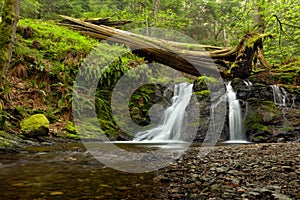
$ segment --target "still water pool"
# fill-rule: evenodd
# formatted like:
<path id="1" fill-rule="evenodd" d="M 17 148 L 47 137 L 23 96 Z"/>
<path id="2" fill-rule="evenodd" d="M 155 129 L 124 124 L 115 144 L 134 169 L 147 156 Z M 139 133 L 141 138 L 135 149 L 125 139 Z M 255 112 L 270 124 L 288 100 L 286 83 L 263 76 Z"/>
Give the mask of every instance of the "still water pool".
<path id="1" fill-rule="evenodd" d="M 157 194 L 164 190 L 153 182 L 153 178 L 159 175 L 159 171 L 147 173 L 128 173 L 119 171 L 106 167 L 91 155 L 86 150 L 82 144 L 63 144 L 59 145 L 46 147 L 34 147 L 23 149 L 21 153 L 15 154 L 0 154 L 0 199 L 6 200 L 25 199 L 86 199 L 157 199 Z"/>

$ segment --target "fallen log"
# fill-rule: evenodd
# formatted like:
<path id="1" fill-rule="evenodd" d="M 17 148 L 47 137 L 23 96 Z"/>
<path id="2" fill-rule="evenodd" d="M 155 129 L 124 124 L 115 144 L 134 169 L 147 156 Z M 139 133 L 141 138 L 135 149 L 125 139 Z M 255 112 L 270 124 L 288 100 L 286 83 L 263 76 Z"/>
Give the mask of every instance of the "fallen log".
<path id="1" fill-rule="evenodd" d="M 97 25 L 103 25 L 118 28 L 123 26 L 127 24 L 132 22 L 132 20 L 112 20 L 109 18 L 94 18 L 92 19 L 84 19 L 83 21 L 91 23 Z M 69 24 L 70 26 L 75 25 L 72 21 L 65 19 L 60 22 L 64 24 Z"/>
<path id="2" fill-rule="evenodd" d="M 66 16 L 61 16 L 65 21 L 60 23 L 60 24 L 100 40 L 107 40 L 116 43 L 124 44 L 131 49 L 133 53 L 144 58 L 150 62 L 157 62 L 168 66 L 179 71 L 195 76 L 203 75 L 208 76 L 216 72 L 215 63 L 219 66 L 219 70 L 222 76 L 228 76 L 227 69 L 229 70 L 234 77 L 244 78 L 250 75 L 252 68 L 254 58 L 262 59 L 264 64 L 267 65 L 261 51 L 259 52 L 263 38 L 270 37 L 270 34 L 247 34 L 242 40 L 238 46 L 232 48 L 226 47 L 217 47 L 208 45 L 192 44 L 170 41 L 155 38 L 117 29 L 102 25 L 97 25 L 89 22 L 76 19 Z M 228 68 L 228 64 L 233 66 Z"/>

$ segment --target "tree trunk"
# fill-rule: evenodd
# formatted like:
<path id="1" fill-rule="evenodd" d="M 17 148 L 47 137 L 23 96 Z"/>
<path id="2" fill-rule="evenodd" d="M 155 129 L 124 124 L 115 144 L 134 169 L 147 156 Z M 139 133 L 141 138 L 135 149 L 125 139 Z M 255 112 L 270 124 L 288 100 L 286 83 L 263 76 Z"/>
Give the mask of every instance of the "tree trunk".
<path id="1" fill-rule="evenodd" d="M 254 23 L 257 28 L 257 32 L 261 34 L 262 32 L 263 34 L 265 29 L 266 23 L 264 19 L 264 16 L 262 14 L 263 9 L 261 5 L 259 4 L 258 0 L 254 0 L 254 5 L 256 14 L 255 12 L 254 17 Z M 264 3 L 264 0 L 263 0 L 260 2 Z"/>
<path id="2" fill-rule="evenodd" d="M 20 0 L 5 0 L 1 14 L 2 20 L 0 24 L 0 36 L 1 34 L 0 43 L 0 82 L 2 88 L 3 86 L 3 78 L 9 66 L 14 46 L 15 41 L 16 29 L 18 20 L 20 4 Z"/>
<path id="3" fill-rule="evenodd" d="M 157 18 L 157 16 L 159 9 L 160 0 L 155 0 L 154 5 L 153 15 L 154 21 L 154 26 L 156 26 Z"/>

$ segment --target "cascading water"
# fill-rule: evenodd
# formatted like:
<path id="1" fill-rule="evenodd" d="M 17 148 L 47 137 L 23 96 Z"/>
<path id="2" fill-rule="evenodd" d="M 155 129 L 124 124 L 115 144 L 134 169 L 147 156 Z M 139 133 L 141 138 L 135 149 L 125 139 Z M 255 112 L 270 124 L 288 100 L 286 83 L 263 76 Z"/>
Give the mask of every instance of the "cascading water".
<path id="1" fill-rule="evenodd" d="M 287 92 L 283 88 L 276 85 L 271 85 L 273 92 L 273 100 L 276 105 L 284 107 L 281 109 L 282 115 L 283 118 L 286 123 L 283 124 L 286 124 L 287 122 L 286 113 L 288 108 L 286 104 L 289 99 L 288 98 Z M 294 105 L 294 99 L 292 99 L 292 108 Z"/>
<path id="2" fill-rule="evenodd" d="M 253 85 L 252 82 L 249 81 L 249 80 L 245 80 L 242 82 L 244 82 L 246 86 L 252 86 Z"/>
<path id="3" fill-rule="evenodd" d="M 236 93 L 234 92 L 230 81 L 226 86 L 227 91 L 227 95 L 229 106 L 229 121 L 230 137 L 230 141 L 228 142 L 237 141 L 245 141 L 246 138 L 245 135 L 243 128 L 243 121 L 241 109 L 239 101 L 236 97 Z"/>
<path id="4" fill-rule="evenodd" d="M 286 106 L 287 95 L 286 91 L 282 88 L 276 85 L 271 85 L 273 92 L 273 100 L 276 105 L 282 106 Z"/>
<path id="5" fill-rule="evenodd" d="M 136 141 L 166 141 L 170 140 L 175 141 L 181 141 L 184 128 L 184 124 L 185 110 L 189 103 L 192 95 L 193 85 L 194 84 L 182 83 L 174 86 L 174 94 L 171 100 L 171 105 L 166 109 L 164 111 L 158 126 L 152 129 L 137 133 L 133 140 Z"/>

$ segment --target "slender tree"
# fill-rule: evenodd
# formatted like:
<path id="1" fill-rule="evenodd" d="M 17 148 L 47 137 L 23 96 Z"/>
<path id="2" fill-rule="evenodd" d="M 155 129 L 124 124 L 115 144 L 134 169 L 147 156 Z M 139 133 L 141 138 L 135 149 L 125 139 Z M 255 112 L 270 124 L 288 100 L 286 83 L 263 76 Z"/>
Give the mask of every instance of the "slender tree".
<path id="1" fill-rule="evenodd" d="M 16 30 L 18 20 L 20 4 L 20 0 L 5 0 L 4 3 L 1 13 L 1 17 L 2 19 L 0 23 L 0 76 L 0 82 L 2 88 L 3 86 L 3 77 L 9 66 L 11 58 L 15 40 Z"/>

